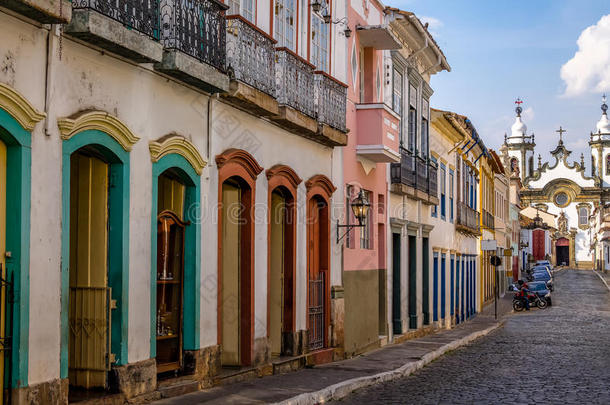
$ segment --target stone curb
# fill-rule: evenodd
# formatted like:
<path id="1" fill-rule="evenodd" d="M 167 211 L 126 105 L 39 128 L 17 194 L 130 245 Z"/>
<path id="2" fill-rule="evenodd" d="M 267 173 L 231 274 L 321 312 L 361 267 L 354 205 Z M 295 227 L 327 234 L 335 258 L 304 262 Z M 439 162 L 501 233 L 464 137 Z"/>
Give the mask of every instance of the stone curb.
<path id="1" fill-rule="evenodd" d="M 605 279 L 599 272 L 595 271 L 594 272 L 601 280 L 605 285 L 610 292 L 610 287 Z"/>
<path id="2" fill-rule="evenodd" d="M 503 320 L 485 329 L 474 332 L 462 338 L 458 339 L 422 356 L 420 361 L 407 363 L 396 369 L 372 375 L 350 379 L 330 386 L 314 392 L 304 393 L 277 403 L 279 405 L 313 405 L 330 401 L 342 399 L 356 390 L 370 386 L 390 381 L 407 376 L 440 357 L 449 351 L 454 350 L 475 340 L 503 326 L 504 322 Z"/>

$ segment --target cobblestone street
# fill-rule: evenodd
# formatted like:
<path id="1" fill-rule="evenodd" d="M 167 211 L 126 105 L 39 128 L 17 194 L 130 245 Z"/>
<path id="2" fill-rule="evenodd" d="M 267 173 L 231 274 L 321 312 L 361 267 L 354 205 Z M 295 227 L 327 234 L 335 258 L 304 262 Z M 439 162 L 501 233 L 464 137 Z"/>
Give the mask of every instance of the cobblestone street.
<path id="1" fill-rule="evenodd" d="M 395 381 L 359 391 L 340 402 L 350 404 L 392 403 L 397 404 L 476 403 L 610 403 L 610 346 L 607 341 L 610 334 L 610 293 L 597 275 L 589 271 L 567 270 L 556 276 L 553 306 L 545 310 L 536 310 L 516 314 L 508 318 L 504 327 L 473 343 L 446 355 L 412 375 Z"/>

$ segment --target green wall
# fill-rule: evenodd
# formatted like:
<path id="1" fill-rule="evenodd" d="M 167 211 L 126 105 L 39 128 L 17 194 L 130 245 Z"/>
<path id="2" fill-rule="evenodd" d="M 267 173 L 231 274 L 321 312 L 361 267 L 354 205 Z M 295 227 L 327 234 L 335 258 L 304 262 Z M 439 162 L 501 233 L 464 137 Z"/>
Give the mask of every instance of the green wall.
<path id="1" fill-rule="evenodd" d="M 357 270 L 355 271 L 345 271 L 343 275 L 345 299 L 345 351 L 347 355 L 357 354 L 370 345 L 378 342 L 379 336 L 379 270 Z"/>

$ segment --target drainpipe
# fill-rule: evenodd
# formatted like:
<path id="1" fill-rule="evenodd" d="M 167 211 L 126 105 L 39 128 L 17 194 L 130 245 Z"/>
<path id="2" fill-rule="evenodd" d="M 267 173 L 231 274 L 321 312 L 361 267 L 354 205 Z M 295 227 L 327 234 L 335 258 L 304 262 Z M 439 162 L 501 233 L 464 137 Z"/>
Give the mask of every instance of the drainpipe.
<path id="1" fill-rule="evenodd" d="M 60 34 L 60 24 L 52 24 L 48 34 L 46 60 L 46 64 L 45 71 L 46 69 L 45 84 L 45 102 L 44 109 L 46 116 L 44 130 L 45 135 L 50 136 L 51 134 L 51 118 L 49 112 L 51 101 L 51 92 L 53 85 L 53 81 L 55 64 L 53 63 L 58 41 L 58 38 Z"/>
<path id="2" fill-rule="evenodd" d="M 207 106 L 207 131 L 206 135 L 207 139 L 207 165 L 209 166 L 211 163 L 211 154 L 212 156 L 211 147 L 211 123 L 212 105 L 212 101 L 213 95 L 210 95 L 208 99 Z"/>

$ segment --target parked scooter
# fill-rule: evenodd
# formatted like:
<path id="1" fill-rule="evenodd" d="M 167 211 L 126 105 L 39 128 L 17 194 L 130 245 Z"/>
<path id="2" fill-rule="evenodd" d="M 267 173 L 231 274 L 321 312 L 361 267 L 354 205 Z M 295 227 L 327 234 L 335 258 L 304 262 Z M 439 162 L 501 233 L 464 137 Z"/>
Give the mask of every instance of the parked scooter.
<path id="1" fill-rule="evenodd" d="M 528 299 L 531 306 L 535 306 L 541 309 L 545 309 L 548 305 L 546 301 L 538 296 L 537 294 L 533 293 L 528 293 Z M 512 304 L 515 311 L 519 312 L 525 309 L 525 298 L 520 296 L 519 293 L 516 293 L 513 298 L 513 302 Z"/>

